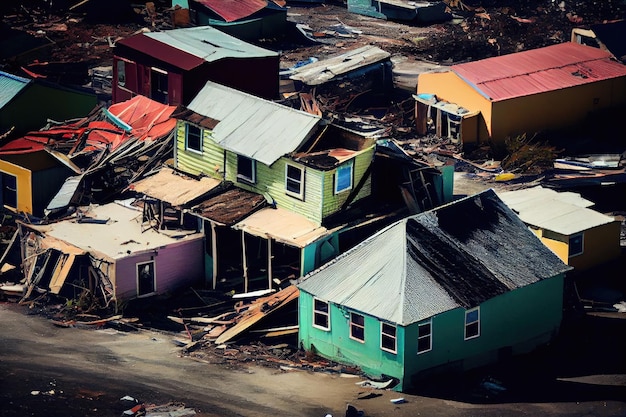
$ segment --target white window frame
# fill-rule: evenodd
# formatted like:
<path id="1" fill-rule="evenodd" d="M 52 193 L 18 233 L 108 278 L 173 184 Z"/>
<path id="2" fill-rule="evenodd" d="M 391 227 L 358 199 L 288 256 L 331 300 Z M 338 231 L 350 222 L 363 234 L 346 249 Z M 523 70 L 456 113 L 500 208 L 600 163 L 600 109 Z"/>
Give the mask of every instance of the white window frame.
<path id="1" fill-rule="evenodd" d="M 386 322 L 380 322 L 380 332 L 381 336 L 380 341 L 380 346 L 381 350 L 392 353 L 397 353 L 397 326 Z M 393 349 L 384 346 L 383 340 L 386 338 L 393 341 Z M 393 329 L 393 335 L 385 331 L 385 325 Z"/>
<path id="2" fill-rule="evenodd" d="M 361 343 L 365 343 L 365 316 L 361 314 L 354 312 L 350 312 L 350 324 L 349 322 L 350 330 L 350 338 Z M 353 329 L 361 329 L 363 335 L 362 339 L 354 335 Z M 353 318 L 358 316 L 362 318 L 363 324 L 356 323 Z"/>
<path id="3" fill-rule="evenodd" d="M 304 201 L 304 187 L 305 171 L 304 167 L 299 166 L 290 164 L 285 164 L 285 190 L 286 194 Z M 289 180 L 299 182 L 299 192 L 295 192 L 288 189 Z M 300 172 L 300 179 L 298 180 L 289 177 L 289 168 L 294 168 Z"/>
<path id="4" fill-rule="evenodd" d="M 330 303 L 326 301 L 317 298 L 313 298 L 313 320 L 312 324 L 314 328 L 317 328 L 326 331 L 330 331 L 331 324 L 330 319 Z M 326 318 L 327 326 L 325 327 L 316 323 L 316 318 L 318 315 Z M 327 312 L 315 308 L 317 307 L 316 303 L 321 303 L 326 305 Z"/>
<path id="5" fill-rule="evenodd" d="M 480 312 L 480 307 L 476 307 L 465 311 L 464 320 L 464 340 L 468 340 L 476 338 L 481 335 Z M 468 330 L 469 326 L 473 325 L 475 322 L 477 325 L 477 333 L 468 337 Z M 476 320 L 469 323 L 467 322 L 469 314 L 474 313 L 472 312 L 476 311 L 478 315 Z"/>
<path id="6" fill-rule="evenodd" d="M 186 123 L 185 124 L 185 150 L 187 151 L 196 153 L 201 154 L 203 153 L 203 148 L 204 130 L 198 126 L 192 124 Z M 189 144 L 189 127 L 194 128 L 199 130 L 199 149 L 195 149 L 190 147 Z"/>
<path id="7" fill-rule="evenodd" d="M 578 256 L 583 254 L 584 252 L 584 232 L 579 232 L 570 236 L 568 240 L 568 258 L 570 258 Z M 572 239 L 578 237 L 579 235 L 581 240 L 580 247 L 580 251 L 574 253 L 570 253 Z"/>
<path id="8" fill-rule="evenodd" d="M 351 190 L 353 188 L 354 174 L 354 162 L 355 161 L 351 160 L 337 167 L 334 178 L 334 194 L 338 194 L 347 191 Z M 346 170 L 349 169 L 349 173 L 350 179 L 348 186 L 338 190 L 339 182 L 339 174 L 340 170 Z"/>
<path id="9" fill-rule="evenodd" d="M 238 179 L 248 183 L 255 184 L 256 182 L 256 160 L 242 155 L 237 155 L 237 177 Z M 248 177 L 240 172 L 240 166 L 242 159 L 246 163 L 250 163 L 251 176 Z"/>
<path id="10" fill-rule="evenodd" d="M 428 352 L 432 350 L 433 328 L 432 323 L 432 319 L 418 323 L 417 328 L 418 334 L 417 332 L 418 338 L 417 336 L 418 341 L 417 346 L 417 355 L 422 354 Z M 427 337 L 429 342 L 428 345 L 428 349 L 420 350 L 419 344 L 420 340 L 426 339 Z M 420 336 L 420 327 L 428 325 L 430 329 L 428 333 Z"/>

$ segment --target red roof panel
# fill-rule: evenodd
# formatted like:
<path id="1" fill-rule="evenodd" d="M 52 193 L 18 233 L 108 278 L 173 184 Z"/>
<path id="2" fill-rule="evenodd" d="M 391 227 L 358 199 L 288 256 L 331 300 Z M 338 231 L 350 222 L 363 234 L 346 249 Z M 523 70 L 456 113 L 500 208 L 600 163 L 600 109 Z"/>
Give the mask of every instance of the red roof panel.
<path id="1" fill-rule="evenodd" d="M 626 76 L 626 66 L 612 60 L 610 54 L 600 49 L 569 42 L 546 47 L 452 66 L 452 71 L 471 84 L 480 92 L 493 101 L 497 101 L 576 86 L 603 80 Z"/>
<path id="2" fill-rule="evenodd" d="M 220 16 L 227 22 L 231 22 L 245 18 L 261 10 L 267 6 L 267 0 L 195 0 L 196 2 L 201 4 L 208 8 Z"/>
<path id="3" fill-rule="evenodd" d="M 117 43 L 149 55 L 154 58 L 178 68 L 188 71 L 201 65 L 205 62 L 205 59 L 196 56 L 185 51 L 166 44 L 143 34 L 139 33 L 128 38 L 117 41 Z"/>

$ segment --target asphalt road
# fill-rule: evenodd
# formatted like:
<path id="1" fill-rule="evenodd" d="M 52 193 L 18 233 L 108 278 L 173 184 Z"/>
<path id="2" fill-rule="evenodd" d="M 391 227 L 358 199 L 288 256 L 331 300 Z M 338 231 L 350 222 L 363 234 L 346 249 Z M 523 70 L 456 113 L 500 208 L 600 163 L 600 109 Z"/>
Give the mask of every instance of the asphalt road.
<path id="1" fill-rule="evenodd" d="M 347 403 L 353 404 L 367 416 L 534 416 L 626 416 L 626 319 L 586 316 L 572 323 L 553 346 L 537 354 L 455 378 L 432 382 L 416 392 L 401 394 L 396 392 L 364 389 L 355 384 L 355 379 L 320 373 L 279 371 L 248 364 L 236 369 L 194 361 L 181 356 L 167 333 L 147 331 L 127 333 L 109 329 L 96 330 L 56 327 L 42 317 L 27 314 L 28 310 L 13 304 L 0 303 L 0 417 L 24 416 L 47 417 L 119 416 L 133 404 L 119 399 L 127 395 L 146 403 L 161 404 L 180 402 L 197 411 L 199 416 L 276 416 L 305 417 L 344 416 Z M 487 377 L 505 390 L 486 388 Z M 404 397 L 406 403 L 394 404 L 389 400 Z"/>

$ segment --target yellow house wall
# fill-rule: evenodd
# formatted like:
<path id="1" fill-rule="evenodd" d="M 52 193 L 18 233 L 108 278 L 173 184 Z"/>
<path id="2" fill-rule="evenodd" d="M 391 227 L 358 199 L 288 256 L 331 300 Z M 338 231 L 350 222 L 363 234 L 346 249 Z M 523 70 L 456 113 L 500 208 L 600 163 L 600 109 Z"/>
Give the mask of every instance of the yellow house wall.
<path id="1" fill-rule="evenodd" d="M 476 128 L 478 133 L 469 132 L 471 126 L 463 127 L 463 143 L 471 143 L 477 141 L 483 141 L 489 138 L 491 129 L 492 111 L 492 105 L 490 101 L 480 94 L 463 80 L 451 71 L 443 72 L 424 73 L 419 75 L 417 85 L 417 94 L 435 94 L 439 100 L 444 100 L 461 106 L 469 110 L 470 112 L 479 111 L 482 116 L 478 118 L 478 122 Z"/>
<path id="2" fill-rule="evenodd" d="M 17 191 L 17 206 L 16 208 L 18 212 L 33 213 L 32 188 L 32 175 L 30 171 L 6 161 L 0 160 L 0 171 L 12 175 L 16 177 Z"/>
<path id="3" fill-rule="evenodd" d="M 576 125 L 583 121 L 591 112 L 611 107 L 626 100 L 625 79 L 609 80 L 538 94 L 501 101 L 493 102 L 493 112 L 487 124 L 491 126 L 491 134 L 494 142 L 502 142 L 507 136 L 514 137 L 523 133 L 531 133 L 546 129 L 552 129 L 563 128 Z M 622 95 L 618 95 L 620 90 Z"/>
<path id="4" fill-rule="evenodd" d="M 616 221 L 593 228 L 585 231 L 583 239 L 583 253 L 577 256 L 571 257 L 567 263 L 578 271 L 588 269 L 619 257 L 621 253 L 620 242 L 620 222 Z"/>

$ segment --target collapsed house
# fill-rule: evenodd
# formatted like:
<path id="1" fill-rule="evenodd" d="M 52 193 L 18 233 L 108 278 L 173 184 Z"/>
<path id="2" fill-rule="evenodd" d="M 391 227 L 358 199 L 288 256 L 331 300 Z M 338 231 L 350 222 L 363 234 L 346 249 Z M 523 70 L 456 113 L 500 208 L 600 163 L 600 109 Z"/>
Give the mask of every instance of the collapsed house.
<path id="1" fill-rule="evenodd" d="M 570 269 L 532 233 L 516 214 L 503 203 L 491 189 L 481 193 L 396 222 L 299 280 L 299 341 L 306 350 L 337 362 L 357 366 L 374 377 L 396 380 L 395 390 L 404 391 L 426 376 L 469 369 L 517 354 L 528 352 L 552 339 L 559 330 L 563 312 L 564 275 Z"/>
<path id="2" fill-rule="evenodd" d="M 170 235 L 152 229 L 142 230 L 142 209 L 126 201 L 82 208 L 72 216 L 57 222 L 46 225 L 37 225 L 19 222 L 18 227 L 24 277 L 24 300 L 34 297 L 40 292 L 48 292 L 70 299 L 93 303 L 95 307 L 102 309 L 109 308 L 116 311 L 122 303 L 135 298 L 165 293 L 202 282 L 203 271 L 203 234 L 178 232 Z"/>
<path id="3" fill-rule="evenodd" d="M 5 207 L 16 213 L 21 213 L 37 217 L 59 215 L 72 206 L 109 200 L 115 197 L 133 181 L 171 157 L 172 147 L 172 135 L 176 121 L 171 116 L 176 107 L 157 103 L 140 95 L 130 100 L 104 108 L 96 107 L 88 116 L 63 123 L 51 123 L 44 129 L 31 132 L 0 147 L 0 170 L 3 193 L 2 202 Z"/>

